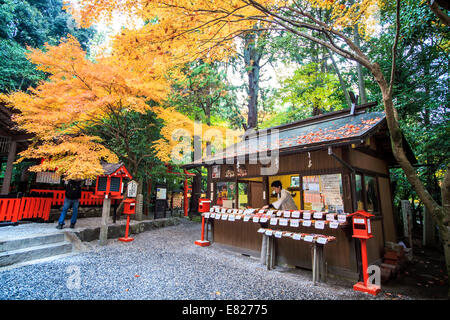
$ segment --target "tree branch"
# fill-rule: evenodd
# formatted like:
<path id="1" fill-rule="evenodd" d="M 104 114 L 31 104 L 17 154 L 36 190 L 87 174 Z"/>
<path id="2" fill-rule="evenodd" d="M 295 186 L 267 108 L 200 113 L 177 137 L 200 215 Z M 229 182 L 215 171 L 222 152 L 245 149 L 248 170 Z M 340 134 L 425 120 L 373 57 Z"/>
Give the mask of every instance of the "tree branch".
<path id="1" fill-rule="evenodd" d="M 396 3 L 396 31 L 394 43 L 392 49 L 392 60 L 391 73 L 391 77 L 389 85 L 389 93 L 392 97 L 393 86 L 395 78 L 396 58 L 396 53 L 398 44 L 400 29 L 400 1 L 402 0 L 397 0 Z"/>
<path id="2" fill-rule="evenodd" d="M 431 0 L 429 5 L 430 9 L 434 12 L 441 22 L 447 26 L 450 26 L 450 18 L 446 13 L 441 10 L 435 0 Z"/>

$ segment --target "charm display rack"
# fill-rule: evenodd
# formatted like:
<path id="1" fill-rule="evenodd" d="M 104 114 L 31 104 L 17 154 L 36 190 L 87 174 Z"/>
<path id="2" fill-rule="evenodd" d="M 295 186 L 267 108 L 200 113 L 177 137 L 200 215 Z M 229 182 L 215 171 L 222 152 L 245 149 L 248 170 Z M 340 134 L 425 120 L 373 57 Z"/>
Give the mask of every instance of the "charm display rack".
<path id="1" fill-rule="evenodd" d="M 260 228 L 257 232 L 263 234 L 263 243 L 261 251 L 262 259 L 267 266 L 268 270 L 273 269 L 275 257 L 273 238 L 288 238 L 293 240 L 311 242 L 313 251 L 312 260 L 313 281 L 315 286 L 316 281 L 321 278 L 326 279 L 324 275 L 323 246 L 331 242 L 336 241 L 336 237 L 327 235 L 320 234 L 320 230 L 324 230 L 325 228 L 336 229 L 349 225 L 347 218 L 349 214 L 345 213 L 337 214 L 338 213 L 321 212 L 310 210 L 281 210 L 259 209 L 232 209 L 214 206 L 209 211 L 202 214 L 202 239 L 204 239 L 204 224 L 208 225 L 208 220 L 213 219 L 217 220 L 250 222 L 263 224 L 267 223 L 271 228 Z M 313 233 L 278 230 L 271 229 L 276 226 L 297 228 L 301 226 L 315 229 Z"/>

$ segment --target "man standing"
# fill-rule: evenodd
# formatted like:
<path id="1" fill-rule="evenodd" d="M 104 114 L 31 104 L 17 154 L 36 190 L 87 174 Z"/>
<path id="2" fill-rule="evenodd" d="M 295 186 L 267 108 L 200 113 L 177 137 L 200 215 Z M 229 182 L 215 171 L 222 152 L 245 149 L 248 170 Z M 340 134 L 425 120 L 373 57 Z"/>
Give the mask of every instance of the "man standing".
<path id="1" fill-rule="evenodd" d="M 70 228 L 74 228 L 77 220 L 78 209 L 79 205 L 79 200 L 81 197 L 81 181 L 77 180 L 69 180 L 66 186 L 65 194 L 65 198 L 63 208 L 58 222 L 57 229 L 63 229 L 65 222 L 64 222 L 68 209 L 72 206 L 72 214 Z"/>
<path id="2" fill-rule="evenodd" d="M 292 197 L 289 191 L 282 189 L 282 186 L 281 181 L 277 180 L 273 182 L 272 182 L 271 186 L 273 190 L 277 195 L 278 199 L 277 201 L 269 205 L 265 205 L 262 209 L 274 208 L 278 210 L 296 210 L 298 209 L 293 198 Z"/>

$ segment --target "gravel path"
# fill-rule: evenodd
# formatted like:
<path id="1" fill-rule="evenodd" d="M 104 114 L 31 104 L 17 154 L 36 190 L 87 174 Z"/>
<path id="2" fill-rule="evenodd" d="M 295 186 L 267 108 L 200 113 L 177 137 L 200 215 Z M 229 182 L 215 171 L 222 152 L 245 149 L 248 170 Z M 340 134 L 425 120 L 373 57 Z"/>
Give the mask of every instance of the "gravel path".
<path id="1" fill-rule="evenodd" d="M 237 254 L 214 245 L 202 248 L 193 244 L 200 234 L 200 223 L 184 222 L 179 225 L 150 231 L 135 235 L 135 240 L 129 244 L 110 239 L 107 246 L 101 247 L 92 241 L 90 251 L 54 260 L 8 270 L 0 271 L 0 299 L 6 300 L 15 299 L 49 299 L 53 300 L 70 299 L 156 299 L 171 300 L 212 299 L 261 300 L 346 299 L 374 299 L 368 295 L 353 291 L 350 283 L 336 285 L 331 281 L 313 286 L 310 272 L 298 270 L 290 271 L 279 267 L 275 270 L 269 271 L 256 259 Z M 382 294 L 375 299 L 387 298 Z"/>

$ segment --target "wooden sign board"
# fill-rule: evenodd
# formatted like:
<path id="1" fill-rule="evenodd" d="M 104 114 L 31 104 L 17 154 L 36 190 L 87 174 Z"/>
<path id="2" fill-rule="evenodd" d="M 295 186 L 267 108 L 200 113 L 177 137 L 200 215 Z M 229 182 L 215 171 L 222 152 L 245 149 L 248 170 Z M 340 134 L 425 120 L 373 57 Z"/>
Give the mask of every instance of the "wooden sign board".
<path id="1" fill-rule="evenodd" d="M 136 181 L 132 180 L 133 181 L 128 182 L 127 187 L 127 197 L 130 198 L 135 198 L 137 195 L 137 191 L 138 183 Z"/>

